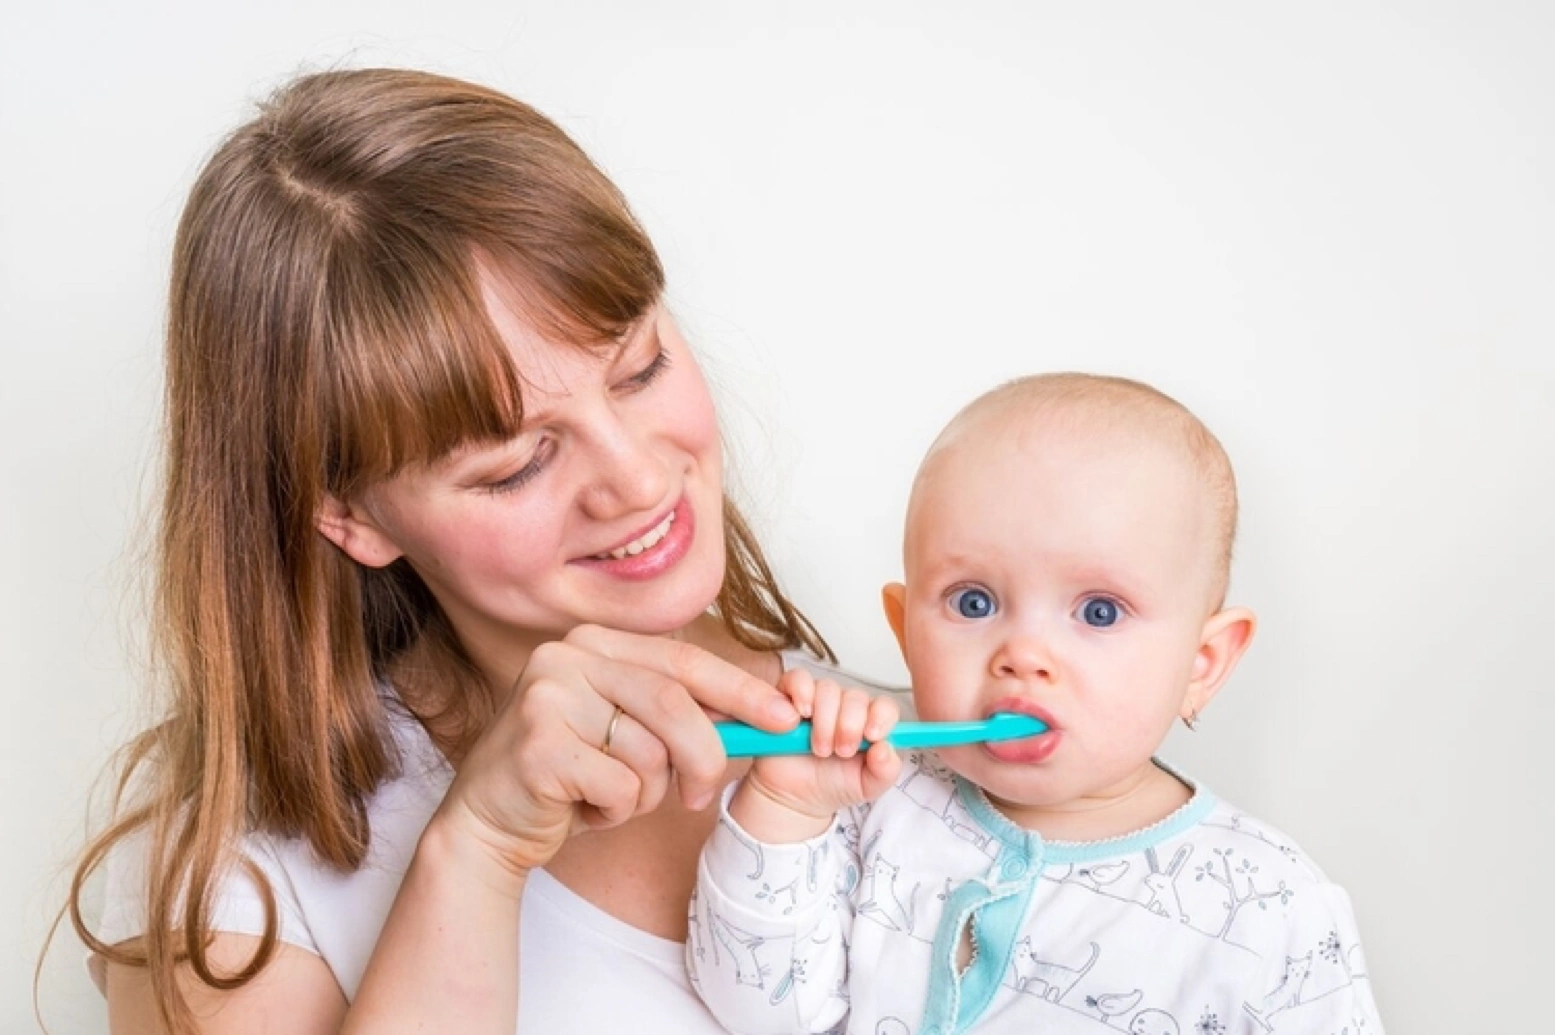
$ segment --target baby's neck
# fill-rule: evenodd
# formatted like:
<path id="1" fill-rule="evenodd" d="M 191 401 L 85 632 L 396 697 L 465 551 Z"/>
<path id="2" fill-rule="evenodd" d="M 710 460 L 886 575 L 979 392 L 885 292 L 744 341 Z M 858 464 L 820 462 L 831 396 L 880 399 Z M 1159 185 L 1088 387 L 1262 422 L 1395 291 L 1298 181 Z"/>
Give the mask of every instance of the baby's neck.
<path id="1" fill-rule="evenodd" d="M 1039 834 L 1047 841 L 1087 842 L 1126 836 L 1160 822 L 1189 801 L 1193 790 L 1176 776 L 1151 762 L 1124 780 L 1093 795 L 1051 806 L 1031 806 L 1007 802 L 988 794 L 993 806 L 1016 825 Z"/>

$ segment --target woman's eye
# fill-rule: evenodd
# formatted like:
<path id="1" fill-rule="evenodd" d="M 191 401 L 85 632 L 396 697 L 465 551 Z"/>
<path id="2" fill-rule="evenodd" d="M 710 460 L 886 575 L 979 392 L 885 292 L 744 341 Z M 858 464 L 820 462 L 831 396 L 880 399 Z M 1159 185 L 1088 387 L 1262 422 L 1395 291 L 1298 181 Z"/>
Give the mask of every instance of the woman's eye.
<path id="1" fill-rule="evenodd" d="M 1103 597 L 1092 597 L 1085 600 L 1081 605 L 1078 612 L 1079 616 L 1087 625 L 1097 628 L 1106 628 L 1115 624 L 1122 615 L 1122 609 L 1116 601 Z"/>
<path id="2" fill-rule="evenodd" d="M 541 473 L 554 453 L 554 447 L 550 439 L 542 441 L 529 461 L 515 472 L 498 481 L 484 485 L 485 490 L 493 495 L 497 495 L 517 490 Z"/>
<path id="3" fill-rule="evenodd" d="M 655 381 L 669 369 L 670 359 L 668 352 L 661 348 L 651 363 L 638 373 L 633 375 L 618 385 L 618 390 L 624 391 L 629 394 L 647 387 Z"/>
<path id="4" fill-rule="evenodd" d="M 979 587 L 970 587 L 954 592 L 948 600 L 952 609 L 963 618 L 978 619 L 989 617 L 997 610 L 995 600 L 989 592 Z"/>

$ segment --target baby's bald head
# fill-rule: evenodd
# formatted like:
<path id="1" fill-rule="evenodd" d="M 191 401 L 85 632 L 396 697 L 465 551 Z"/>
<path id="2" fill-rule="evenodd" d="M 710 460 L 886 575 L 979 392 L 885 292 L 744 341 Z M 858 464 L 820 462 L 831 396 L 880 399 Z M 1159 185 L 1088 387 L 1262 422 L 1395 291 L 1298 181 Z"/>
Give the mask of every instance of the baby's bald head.
<path id="1" fill-rule="evenodd" d="M 954 463 L 964 450 L 994 448 L 1033 435 L 1092 448 L 1096 445 L 1149 448 L 1179 462 L 1198 490 L 1193 494 L 1203 510 L 1199 527 L 1205 530 L 1205 557 L 1212 609 L 1220 608 L 1227 590 L 1237 519 L 1237 492 L 1231 464 L 1219 441 L 1197 417 L 1175 400 L 1148 385 L 1122 378 L 1078 373 L 1032 375 L 1010 381 L 976 399 L 957 414 L 932 445 L 915 479 L 908 511 L 907 534 L 911 542 L 920 499 L 943 465 Z"/>

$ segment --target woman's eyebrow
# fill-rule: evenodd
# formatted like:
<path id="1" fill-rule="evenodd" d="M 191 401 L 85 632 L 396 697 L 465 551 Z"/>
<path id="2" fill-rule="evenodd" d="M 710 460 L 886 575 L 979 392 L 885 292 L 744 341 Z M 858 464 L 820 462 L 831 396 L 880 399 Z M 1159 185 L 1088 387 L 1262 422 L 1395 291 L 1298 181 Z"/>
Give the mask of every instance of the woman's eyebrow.
<path id="1" fill-rule="evenodd" d="M 627 327 L 615 343 L 617 350 L 613 361 L 617 361 L 624 356 L 633 352 L 636 347 L 646 340 L 657 338 L 656 307 L 642 314 Z"/>
<path id="2" fill-rule="evenodd" d="M 491 469 L 503 466 L 510 460 L 504 451 L 512 442 L 474 443 L 446 457 L 439 466 L 442 476 L 460 482 L 478 480 L 487 476 Z"/>

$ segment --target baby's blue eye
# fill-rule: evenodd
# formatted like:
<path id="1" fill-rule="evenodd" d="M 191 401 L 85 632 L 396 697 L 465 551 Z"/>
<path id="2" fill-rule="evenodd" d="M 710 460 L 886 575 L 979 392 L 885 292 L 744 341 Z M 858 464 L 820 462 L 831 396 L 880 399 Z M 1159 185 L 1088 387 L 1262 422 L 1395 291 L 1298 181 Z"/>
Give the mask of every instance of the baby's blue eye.
<path id="1" fill-rule="evenodd" d="M 1091 627 L 1104 628 L 1114 625 L 1121 615 L 1120 607 L 1112 600 L 1102 597 L 1087 598 L 1081 606 L 1080 613 L 1082 620 Z"/>
<path id="2" fill-rule="evenodd" d="M 972 587 L 955 592 L 951 597 L 949 603 L 960 616 L 971 619 L 980 619 L 992 615 L 996 609 L 996 604 L 990 593 L 983 589 Z"/>

